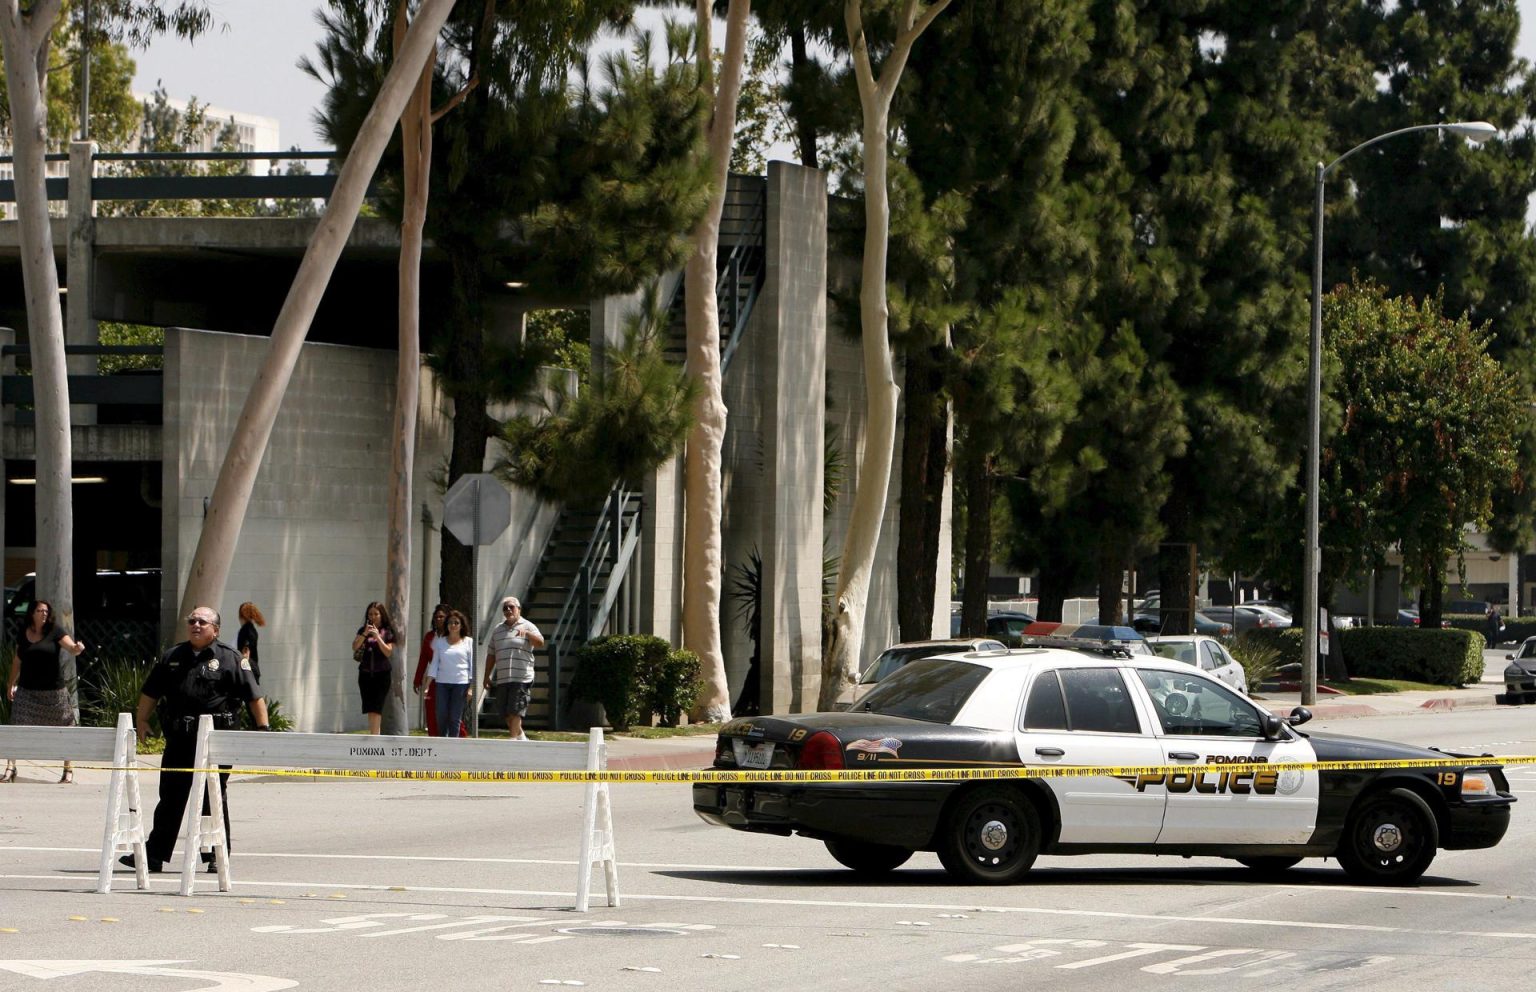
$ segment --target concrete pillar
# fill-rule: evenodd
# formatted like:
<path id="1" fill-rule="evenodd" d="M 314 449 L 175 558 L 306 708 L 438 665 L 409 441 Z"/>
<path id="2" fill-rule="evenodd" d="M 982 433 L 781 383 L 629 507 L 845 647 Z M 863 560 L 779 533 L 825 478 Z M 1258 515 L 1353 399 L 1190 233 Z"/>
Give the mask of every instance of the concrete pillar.
<path id="1" fill-rule="evenodd" d="M 95 345 L 99 343 L 98 327 L 91 314 L 92 275 L 95 233 L 95 206 L 91 186 L 94 170 L 95 142 L 72 141 L 69 150 L 68 218 L 65 283 L 68 291 L 65 302 L 65 345 Z M 71 375 L 95 375 L 98 367 L 97 357 L 76 355 L 67 357 L 66 366 Z M 73 425 L 95 424 L 96 419 L 95 405 L 72 405 L 70 413 Z"/>
<path id="2" fill-rule="evenodd" d="M 821 592 L 826 364 L 827 228 L 827 176 L 821 171 L 781 162 L 769 162 L 767 180 L 766 278 L 753 323 L 761 341 L 762 415 L 764 474 L 762 533 L 762 654 L 761 711 L 765 713 L 814 710 L 820 686 L 821 652 Z"/>

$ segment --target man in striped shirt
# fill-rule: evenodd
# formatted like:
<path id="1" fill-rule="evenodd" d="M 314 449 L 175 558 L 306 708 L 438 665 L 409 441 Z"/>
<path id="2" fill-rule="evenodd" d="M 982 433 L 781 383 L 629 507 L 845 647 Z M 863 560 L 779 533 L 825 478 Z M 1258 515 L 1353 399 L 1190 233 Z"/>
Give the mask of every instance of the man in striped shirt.
<path id="1" fill-rule="evenodd" d="M 535 625 L 521 616 L 520 600 L 509 595 L 502 600 L 503 621 L 491 631 L 485 666 L 485 688 L 491 691 L 507 721 L 510 739 L 527 741 L 522 724 L 529 704 L 534 674 L 534 649 L 544 647 L 545 639 Z"/>

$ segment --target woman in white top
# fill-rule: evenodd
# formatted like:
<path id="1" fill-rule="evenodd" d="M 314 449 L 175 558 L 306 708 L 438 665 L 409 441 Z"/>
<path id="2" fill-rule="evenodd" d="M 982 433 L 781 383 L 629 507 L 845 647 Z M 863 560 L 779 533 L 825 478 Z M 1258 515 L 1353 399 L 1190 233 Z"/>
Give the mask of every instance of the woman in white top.
<path id="1" fill-rule="evenodd" d="M 438 736 L 447 736 L 446 728 L 452 728 L 456 731 L 465 712 L 472 686 L 474 655 L 473 639 L 466 635 L 469 627 L 465 617 L 459 610 L 449 610 L 445 624 L 446 635 L 433 640 L 433 656 L 426 673 L 426 683 L 429 688 L 437 682 L 436 697 Z"/>

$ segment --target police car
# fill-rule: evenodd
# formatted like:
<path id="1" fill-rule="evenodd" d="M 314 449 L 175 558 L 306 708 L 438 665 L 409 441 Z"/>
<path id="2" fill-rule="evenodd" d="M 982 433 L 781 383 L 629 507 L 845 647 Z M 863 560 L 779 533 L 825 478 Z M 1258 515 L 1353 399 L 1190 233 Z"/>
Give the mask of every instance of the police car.
<path id="1" fill-rule="evenodd" d="M 1283 720 L 1205 674 L 1175 660 L 1064 640 L 1008 652 L 953 654 L 912 662 L 885 679 L 849 712 L 754 717 L 728 722 L 717 736 L 714 769 L 993 769 L 1026 766 L 1063 769 L 1052 777 L 948 781 L 919 776 L 915 780 L 817 783 L 699 783 L 692 786 L 695 812 L 710 823 L 750 832 L 802 836 L 822 841 L 838 863 L 869 877 L 901 867 L 916 850 L 934 850 L 951 876 L 969 883 L 1006 883 L 1021 880 L 1039 854 L 1129 853 L 1228 857 L 1266 874 L 1282 871 L 1309 857 L 1334 857 L 1356 882 L 1408 884 L 1426 872 L 1438 849 L 1492 848 L 1506 833 L 1514 798 L 1499 764 L 1403 744 L 1301 732 L 1311 714 L 1299 706 Z M 1315 762 L 1393 760 L 1393 767 L 1319 771 Z M 1105 768 L 1103 774 L 1071 775 L 1069 767 Z"/>

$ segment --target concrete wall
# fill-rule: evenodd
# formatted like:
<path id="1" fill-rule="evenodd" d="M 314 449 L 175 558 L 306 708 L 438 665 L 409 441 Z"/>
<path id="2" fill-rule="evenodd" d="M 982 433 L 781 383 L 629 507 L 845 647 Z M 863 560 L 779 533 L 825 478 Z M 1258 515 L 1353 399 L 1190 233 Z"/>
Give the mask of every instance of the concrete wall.
<path id="1" fill-rule="evenodd" d="M 246 599 L 257 603 L 269 621 L 260 638 L 264 688 L 301 731 L 333 732 L 364 727 L 350 646 L 368 601 L 383 598 L 395 369 L 395 352 L 310 343 L 302 350 L 253 491 L 224 599 L 213 606 L 225 617 L 220 637 L 232 643 L 238 630 L 237 609 Z M 177 609 L 222 458 L 254 374 L 270 346 L 267 338 L 170 328 L 166 334 L 163 488 L 164 579 L 162 628 L 174 640 L 184 636 Z M 431 516 L 430 527 L 414 515 L 406 673 L 413 673 L 424 617 L 437 600 L 442 492 L 438 482 L 447 455 L 451 405 L 424 370 L 412 502 Z M 514 491 L 512 523 L 499 540 L 480 549 L 476 633 L 487 630 L 501 595 L 524 593 L 556 510 Z M 415 698 L 407 703 L 414 724 L 418 719 Z"/>

